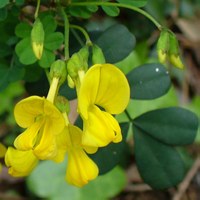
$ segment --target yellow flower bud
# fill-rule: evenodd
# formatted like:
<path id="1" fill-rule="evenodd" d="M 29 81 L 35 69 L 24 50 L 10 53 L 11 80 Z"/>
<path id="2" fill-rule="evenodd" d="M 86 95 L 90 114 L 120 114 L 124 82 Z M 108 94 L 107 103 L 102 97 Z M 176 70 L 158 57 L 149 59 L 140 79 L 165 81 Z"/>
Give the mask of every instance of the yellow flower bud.
<path id="1" fill-rule="evenodd" d="M 179 55 L 171 54 L 169 57 L 169 59 L 171 63 L 172 64 L 176 67 L 182 69 L 184 69 L 184 66 L 181 60 Z"/>
<path id="2" fill-rule="evenodd" d="M 33 26 L 31 33 L 31 38 L 32 48 L 35 55 L 37 59 L 41 59 L 43 51 L 44 35 L 44 31 L 43 26 L 39 18 L 37 18 L 34 23 Z"/>

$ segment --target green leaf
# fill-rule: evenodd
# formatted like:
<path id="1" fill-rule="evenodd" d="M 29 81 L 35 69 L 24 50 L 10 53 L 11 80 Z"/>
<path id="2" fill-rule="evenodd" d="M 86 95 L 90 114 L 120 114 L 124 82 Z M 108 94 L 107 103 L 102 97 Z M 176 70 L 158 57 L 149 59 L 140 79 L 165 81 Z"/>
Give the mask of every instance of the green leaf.
<path id="1" fill-rule="evenodd" d="M 80 17 L 85 19 L 90 18 L 92 14 L 91 9 L 90 7 L 89 9 L 86 7 L 81 7 L 75 6 L 77 7 L 70 7 L 69 10 L 70 14 L 75 17 Z"/>
<path id="2" fill-rule="evenodd" d="M 11 54 L 13 53 L 11 52 L 13 52 L 11 47 L 4 43 L 1 43 L 0 41 L 0 48 L 1 46 L 0 51 L 0 58 L 2 58 Z"/>
<path id="3" fill-rule="evenodd" d="M 23 38 L 30 37 L 31 33 L 31 29 L 32 29 L 30 25 L 28 23 L 24 22 L 23 22 L 21 23 L 20 23 L 16 26 L 15 31 L 16 36 L 21 37 L 19 38 Z"/>
<path id="4" fill-rule="evenodd" d="M 0 8 L 2 8 L 6 6 L 9 2 L 9 0 L 1 0 L 0 3 Z"/>
<path id="5" fill-rule="evenodd" d="M 129 124 L 130 123 L 122 123 L 124 124 L 120 124 L 122 131 L 123 137 L 123 141 L 119 143 L 112 143 L 105 147 L 99 148 L 97 152 L 97 153 L 88 155 L 95 161 L 99 168 L 99 174 L 103 174 L 109 171 L 117 165 L 122 157 L 125 151 L 126 145 L 126 137 L 128 132 Z"/>
<path id="6" fill-rule="evenodd" d="M 23 39 L 16 45 L 16 46 L 15 50 L 18 56 L 21 63 L 25 65 L 33 64 L 37 60 L 33 52 L 31 44 L 31 40 L 30 37 L 28 37 Z"/>
<path id="7" fill-rule="evenodd" d="M 0 64 L 0 73 L 2 77 L 1 76 L 0 83 L 0 91 L 4 90 L 8 84 L 9 70 L 7 66 L 5 64 L 1 63 Z"/>
<path id="8" fill-rule="evenodd" d="M 146 5 L 147 4 L 147 0 L 117 0 L 119 3 L 129 5 L 136 7 L 142 7 Z"/>
<path id="9" fill-rule="evenodd" d="M 65 182 L 65 177 L 67 162 L 65 161 L 61 163 L 54 163 L 51 161 L 42 161 L 27 179 L 27 184 L 30 191 L 38 197 L 44 198 L 48 198 L 50 200 L 86 200 L 90 199 L 95 196 L 95 200 L 104 200 L 109 199 L 115 196 L 124 188 L 126 181 L 125 175 L 122 169 L 118 167 L 114 169 L 109 173 L 98 177 L 87 185 L 82 188 L 75 187 L 70 185 Z"/>
<path id="10" fill-rule="evenodd" d="M 0 10 L 0 22 L 5 20 L 7 18 L 8 12 L 6 7 L 2 8 Z"/>
<path id="11" fill-rule="evenodd" d="M 40 19 L 43 25 L 44 33 L 45 31 L 45 36 L 49 34 L 50 33 L 54 32 L 56 30 L 57 26 L 56 22 L 53 16 L 48 14 L 46 15 Z"/>
<path id="12" fill-rule="evenodd" d="M 141 176 L 145 182 L 155 189 L 165 189 L 170 187 L 175 186 L 184 178 L 185 171 L 185 167 L 183 162 L 179 154 L 174 148 L 162 143 L 148 135 L 147 133 L 133 125 L 134 139 L 134 150 L 136 162 L 139 171 Z"/>
<path id="13" fill-rule="evenodd" d="M 164 95 L 169 90 L 171 83 L 170 78 L 168 72 L 164 66 L 160 64 L 154 63 L 152 64 L 146 64 L 138 67 L 132 70 L 127 76 L 127 78 L 129 82 L 131 90 L 131 98 L 136 99 L 152 99 L 157 98 Z"/>
<path id="14" fill-rule="evenodd" d="M 120 11 L 118 7 L 112 6 L 101 6 L 104 12 L 109 16 L 114 17 L 119 15 Z"/>
<path id="15" fill-rule="evenodd" d="M 81 200 L 85 200 L 94 199 L 95 196 L 95 200 L 104 200 L 113 199 L 116 195 L 122 191 L 125 186 L 126 182 L 126 179 L 124 171 L 120 168 L 119 167 L 115 167 L 113 170 L 106 174 L 98 177 L 98 178 L 93 181 L 92 180 L 89 184 L 82 188 L 80 194 L 81 194 L 80 199 Z"/>
<path id="16" fill-rule="evenodd" d="M 41 59 L 39 61 L 39 65 L 44 68 L 49 68 L 51 65 L 55 60 L 55 54 L 53 52 L 46 49 L 44 49 Z"/>
<path id="17" fill-rule="evenodd" d="M 52 50 L 52 51 L 58 49 L 61 45 L 63 42 L 63 34 L 59 32 L 54 32 L 56 33 L 52 33 L 46 36 L 45 39 L 44 43 L 45 49 Z"/>
<path id="18" fill-rule="evenodd" d="M 110 27 L 102 33 L 95 43 L 101 48 L 103 52 L 107 62 L 111 63 L 115 63 L 123 59 L 129 55 L 129 54 L 133 49 L 135 45 L 135 38 L 124 25 L 116 24 Z"/>
<path id="19" fill-rule="evenodd" d="M 193 143 L 194 140 L 197 132 L 198 126 L 198 119 L 196 115 L 190 111 L 182 108 L 176 107 L 172 107 L 170 108 L 159 109 L 152 111 L 148 112 L 134 119 L 134 125 L 154 138 L 164 143 L 172 145 L 184 145 Z"/>

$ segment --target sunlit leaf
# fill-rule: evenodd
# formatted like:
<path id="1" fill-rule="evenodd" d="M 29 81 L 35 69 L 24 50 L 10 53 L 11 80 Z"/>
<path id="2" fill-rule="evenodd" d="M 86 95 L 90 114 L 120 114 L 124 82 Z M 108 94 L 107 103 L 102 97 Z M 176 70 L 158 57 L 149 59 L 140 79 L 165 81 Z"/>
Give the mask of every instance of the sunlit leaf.
<path id="1" fill-rule="evenodd" d="M 44 44 L 45 42 L 45 48 L 49 50 L 55 50 L 59 48 L 63 42 L 63 34 L 59 32 L 55 32 L 55 33 L 48 34 L 45 38 Z"/>
<path id="2" fill-rule="evenodd" d="M 20 23 L 17 25 L 15 29 L 15 33 L 18 37 L 22 38 L 29 37 L 31 33 L 31 29 L 32 29 L 30 25 L 27 23 L 23 22 L 21 23 Z"/>
<path id="3" fill-rule="evenodd" d="M 19 42 L 16 46 L 15 50 L 19 58 L 20 62 L 24 64 L 25 65 L 33 64 L 37 60 L 33 52 L 31 44 L 31 40 L 30 37 L 26 37 L 28 38 L 25 38 Z"/>
<path id="4" fill-rule="evenodd" d="M 108 15 L 112 17 L 118 16 L 120 12 L 119 8 L 118 7 L 110 6 L 101 6 L 104 12 Z"/>
<path id="5" fill-rule="evenodd" d="M 39 61 L 39 65 L 44 68 L 49 68 L 51 65 L 55 60 L 55 55 L 52 51 L 45 49 L 43 52 L 41 59 Z"/>
<path id="6" fill-rule="evenodd" d="M 148 0 L 117 0 L 118 2 L 122 4 L 129 5 L 137 7 L 142 7 L 146 5 L 147 1 Z"/>

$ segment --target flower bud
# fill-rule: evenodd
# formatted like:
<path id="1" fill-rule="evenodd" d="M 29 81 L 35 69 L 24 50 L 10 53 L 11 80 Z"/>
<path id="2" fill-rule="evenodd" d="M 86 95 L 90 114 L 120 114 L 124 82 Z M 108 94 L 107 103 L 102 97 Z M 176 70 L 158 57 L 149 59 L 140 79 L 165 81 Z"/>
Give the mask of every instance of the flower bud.
<path id="1" fill-rule="evenodd" d="M 78 75 L 78 71 L 82 70 L 86 71 L 88 67 L 88 63 L 89 51 L 87 46 L 86 46 L 82 48 L 78 51 L 79 52 L 73 54 L 71 58 L 68 60 L 67 65 L 67 70 L 70 77 L 75 80 L 76 78 L 77 80 Z"/>
<path id="2" fill-rule="evenodd" d="M 171 54 L 169 57 L 170 63 L 174 65 L 176 67 L 182 69 L 184 68 L 184 66 L 181 60 L 179 55 Z"/>
<path id="3" fill-rule="evenodd" d="M 75 84 L 72 78 L 68 75 L 67 76 L 68 86 L 73 89 L 75 86 Z"/>
<path id="4" fill-rule="evenodd" d="M 103 53 L 100 47 L 99 46 L 94 44 L 92 47 L 92 63 L 95 64 L 104 64 L 105 62 L 105 58 Z"/>
<path id="5" fill-rule="evenodd" d="M 179 44 L 178 43 L 176 36 L 174 34 L 170 34 L 170 41 L 169 56 L 169 60 L 171 64 L 172 64 L 176 67 L 182 69 L 184 68 L 184 66 L 180 58 Z"/>
<path id="6" fill-rule="evenodd" d="M 31 33 L 31 38 L 32 48 L 35 55 L 37 59 L 41 59 L 43 51 L 44 37 L 45 33 L 44 32 L 43 26 L 39 18 L 37 18 L 34 23 L 33 26 Z"/>
<path id="7" fill-rule="evenodd" d="M 55 61 L 54 63 L 52 63 L 50 71 L 50 78 L 53 79 L 55 77 L 59 78 L 59 84 L 61 84 L 65 81 L 67 77 L 67 73 L 66 66 L 65 62 L 61 60 L 59 60 Z"/>
<path id="8" fill-rule="evenodd" d="M 165 63 L 167 59 L 167 55 L 169 50 L 169 37 L 170 33 L 167 30 L 163 30 L 161 33 L 157 43 L 157 46 L 158 58 L 161 63 Z"/>

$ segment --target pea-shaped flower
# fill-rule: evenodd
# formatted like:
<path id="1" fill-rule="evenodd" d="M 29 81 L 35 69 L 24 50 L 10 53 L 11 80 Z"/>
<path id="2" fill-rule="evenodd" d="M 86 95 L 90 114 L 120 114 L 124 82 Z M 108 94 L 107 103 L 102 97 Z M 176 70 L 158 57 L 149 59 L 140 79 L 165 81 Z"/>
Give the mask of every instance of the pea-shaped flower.
<path id="1" fill-rule="evenodd" d="M 83 120 L 83 131 L 82 144 L 88 146 L 101 147 L 105 146 L 111 142 L 119 143 L 122 139 L 121 131 L 118 123 L 112 114 L 118 114 L 124 111 L 129 101 L 130 95 L 130 90 L 128 82 L 124 74 L 115 66 L 111 64 L 96 64 L 89 69 L 86 73 L 82 81 L 78 94 L 78 110 Z"/>
<path id="2" fill-rule="evenodd" d="M 45 159 L 49 159 L 54 158 L 57 152 L 56 136 L 61 133 L 65 126 L 65 122 L 63 117 L 59 110 L 48 100 L 44 98 L 37 96 L 32 96 L 22 100 L 16 104 L 14 111 L 14 115 L 17 123 L 21 128 L 26 128 L 26 130 L 17 137 L 14 142 L 14 146 L 19 150 L 24 151 L 33 150 L 34 155 L 39 159 L 43 160 Z"/>
<path id="3" fill-rule="evenodd" d="M 14 147 L 9 147 L 6 153 L 5 158 L 5 163 L 8 168 L 9 168 L 8 171 L 9 174 L 15 177 L 20 177 L 29 175 L 33 169 L 34 169 L 38 162 L 38 159 L 34 154 L 32 150 L 23 151 L 12 148 Z"/>
<path id="4" fill-rule="evenodd" d="M 70 124 L 66 127 L 65 132 L 67 137 L 66 138 L 66 144 L 65 142 L 68 158 L 68 164 L 66 172 L 66 178 L 67 182 L 76 186 L 81 187 L 88 183 L 91 180 L 95 179 L 98 175 L 99 170 L 98 169 L 97 165 L 89 158 L 85 151 L 90 152 L 91 152 L 91 148 L 88 148 L 83 146 L 81 141 L 82 135 L 82 131 L 77 127 Z"/>

